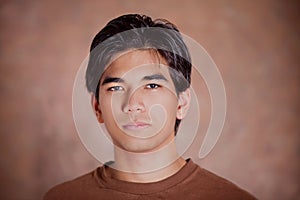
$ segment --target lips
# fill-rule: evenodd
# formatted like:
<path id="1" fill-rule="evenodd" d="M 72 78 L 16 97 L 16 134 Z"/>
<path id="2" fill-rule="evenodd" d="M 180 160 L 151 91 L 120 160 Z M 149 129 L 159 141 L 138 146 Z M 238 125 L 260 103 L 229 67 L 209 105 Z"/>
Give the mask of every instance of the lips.
<path id="1" fill-rule="evenodd" d="M 149 123 L 141 122 L 136 122 L 132 123 L 128 123 L 122 126 L 124 129 L 129 130 L 140 130 L 150 127 L 150 124 Z"/>

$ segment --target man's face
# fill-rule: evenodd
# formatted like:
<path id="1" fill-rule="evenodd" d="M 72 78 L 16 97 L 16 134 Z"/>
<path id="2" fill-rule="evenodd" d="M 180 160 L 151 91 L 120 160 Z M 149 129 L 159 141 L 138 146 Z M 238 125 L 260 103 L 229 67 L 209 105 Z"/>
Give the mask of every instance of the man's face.
<path id="1" fill-rule="evenodd" d="M 135 50 L 123 54 L 112 62 L 104 72 L 100 81 L 99 94 L 99 103 L 98 107 L 101 119 L 104 123 L 115 145 L 127 151 L 134 152 L 149 152 L 160 149 L 174 139 L 174 127 L 176 118 L 180 117 L 180 108 L 174 85 L 169 73 L 166 61 L 162 58 L 148 50 Z"/>

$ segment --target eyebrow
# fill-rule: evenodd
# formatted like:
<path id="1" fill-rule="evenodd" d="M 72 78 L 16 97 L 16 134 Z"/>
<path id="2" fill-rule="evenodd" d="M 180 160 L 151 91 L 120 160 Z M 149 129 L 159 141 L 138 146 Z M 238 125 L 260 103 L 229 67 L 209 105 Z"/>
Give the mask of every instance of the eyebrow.
<path id="1" fill-rule="evenodd" d="M 144 81 L 147 80 L 145 81 L 154 80 L 163 80 L 167 82 L 168 82 L 167 78 L 161 74 L 152 74 L 154 75 L 145 76 L 141 79 Z M 101 85 L 103 86 L 104 85 L 110 83 L 124 83 L 125 81 L 124 79 L 116 77 L 105 77 L 105 78 L 102 83 Z"/>
<path id="2" fill-rule="evenodd" d="M 115 77 L 106 77 L 103 81 L 101 85 L 103 85 L 114 82 L 115 83 L 121 83 L 119 82 L 124 83 L 125 82 L 124 79 Z"/>
<path id="3" fill-rule="evenodd" d="M 161 74 L 152 74 L 154 75 L 144 76 L 142 80 L 163 80 L 167 82 L 168 82 L 167 78 Z"/>

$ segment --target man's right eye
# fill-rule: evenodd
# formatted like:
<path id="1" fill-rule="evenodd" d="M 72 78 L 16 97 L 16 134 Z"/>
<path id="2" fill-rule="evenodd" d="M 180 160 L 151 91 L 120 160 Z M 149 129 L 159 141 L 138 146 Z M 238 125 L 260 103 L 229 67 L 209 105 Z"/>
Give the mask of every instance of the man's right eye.
<path id="1" fill-rule="evenodd" d="M 106 90 L 109 91 L 122 91 L 125 89 L 121 86 L 112 86 L 114 87 L 110 87 Z"/>

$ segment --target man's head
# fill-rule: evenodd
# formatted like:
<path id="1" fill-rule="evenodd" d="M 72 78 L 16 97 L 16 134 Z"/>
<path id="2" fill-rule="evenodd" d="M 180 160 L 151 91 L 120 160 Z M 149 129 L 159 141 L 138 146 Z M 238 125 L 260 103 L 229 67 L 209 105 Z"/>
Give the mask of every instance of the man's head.
<path id="1" fill-rule="evenodd" d="M 140 15 L 123 15 L 109 22 L 94 38 L 90 50 L 90 56 L 86 76 L 86 84 L 89 92 L 93 93 L 97 102 L 99 103 L 99 98 L 100 85 L 103 74 L 114 60 L 123 53 L 134 50 L 145 50 L 156 56 L 163 64 L 169 66 L 169 74 L 174 85 L 177 96 L 188 89 L 190 85 L 191 64 L 188 50 L 177 28 L 169 22 L 165 20 L 153 20 L 149 17 Z M 177 118 L 174 119 L 176 132 L 181 119 Z"/>

